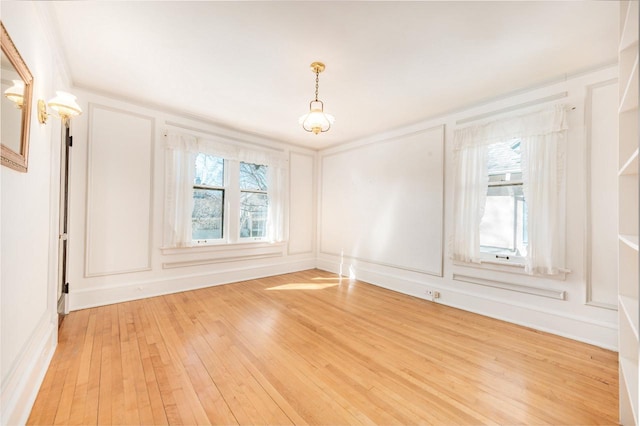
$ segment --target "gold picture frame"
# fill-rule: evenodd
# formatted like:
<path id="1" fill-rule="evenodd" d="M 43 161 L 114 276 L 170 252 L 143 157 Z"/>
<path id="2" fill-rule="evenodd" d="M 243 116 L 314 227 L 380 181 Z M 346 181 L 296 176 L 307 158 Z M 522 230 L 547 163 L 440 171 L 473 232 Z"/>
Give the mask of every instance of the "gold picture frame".
<path id="1" fill-rule="evenodd" d="M 9 35 L 3 23 L 0 21 L 0 43 L 2 55 L 1 61 L 2 69 L 2 86 L 8 85 L 10 80 L 5 77 L 15 77 L 14 81 L 20 79 L 24 85 L 22 104 L 10 102 L 5 95 L 4 86 L 2 92 L 2 133 L 0 137 L 1 153 L 1 164 L 20 172 L 28 172 L 29 134 L 32 104 L 33 77 L 26 64 Z M 8 111 L 7 108 L 20 109 L 20 113 Z"/>

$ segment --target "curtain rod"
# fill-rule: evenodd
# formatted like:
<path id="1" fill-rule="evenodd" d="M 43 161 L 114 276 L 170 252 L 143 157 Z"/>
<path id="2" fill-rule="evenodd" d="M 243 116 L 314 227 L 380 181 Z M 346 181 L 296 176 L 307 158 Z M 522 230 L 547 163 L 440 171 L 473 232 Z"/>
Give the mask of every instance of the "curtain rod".
<path id="1" fill-rule="evenodd" d="M 568 93 L 567 91 L 556 94 L 519 104 L 514 106 L 511 106 L 474 116 L 462 119 L 456 121 L 456 125 L 463 124 L 478 120 L 495 115 L 520 109 L 531 106 L 564 98 L 568 97 Z M 571 108 L 575 110 L 575 107 Z"/>

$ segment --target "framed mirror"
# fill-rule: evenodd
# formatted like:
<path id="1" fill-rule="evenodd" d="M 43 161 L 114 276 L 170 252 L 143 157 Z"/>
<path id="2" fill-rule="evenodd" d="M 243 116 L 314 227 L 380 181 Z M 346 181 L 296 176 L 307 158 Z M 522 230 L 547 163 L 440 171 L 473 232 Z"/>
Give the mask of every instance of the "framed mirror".
<path id="1" fill-rule="evenodd" d="M 19 53 L 2 22 L 0 22 L 0 36 L 1 54 L 0 58 L 1 94 L 1 127 L 0 131 L 1 159 L 2 165 L 6 166 L 21 172 L 27 172 L 29 141 L 29 133 L 32 102 L 33 78 L 26 64 Z"/>

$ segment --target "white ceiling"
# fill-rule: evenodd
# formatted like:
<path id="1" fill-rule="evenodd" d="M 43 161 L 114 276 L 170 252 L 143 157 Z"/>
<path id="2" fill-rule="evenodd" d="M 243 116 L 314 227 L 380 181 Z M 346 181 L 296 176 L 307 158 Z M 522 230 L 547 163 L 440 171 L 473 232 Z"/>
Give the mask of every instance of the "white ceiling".
<path id="1" fill-rule="evenodd" d="M 316 149 L 372 135 L 567 75 L 617 61 L 618 5 L 613 1 L 451 2 L 269 2 L 149 1 L 93 2 L 65 1 L 50 3 L 71 78 L 77 86 L 197 116 L 225 126 Z M 329 132 L 317 136 L 303 131 L 297 122 L 314 96 L 314 76 L 308 65 L 318 59 L 328 67 L 320 76 L 319 97 L 337 121 Z"/>

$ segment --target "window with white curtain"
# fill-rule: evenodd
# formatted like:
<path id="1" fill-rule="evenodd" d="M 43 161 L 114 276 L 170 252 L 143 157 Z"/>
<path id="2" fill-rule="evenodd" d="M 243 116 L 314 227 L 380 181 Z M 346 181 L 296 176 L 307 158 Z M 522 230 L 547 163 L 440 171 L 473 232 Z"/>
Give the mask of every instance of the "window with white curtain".
<path id="1" fill-rule="evenodd" d="M 186 247 L 205 244 L 225 244 L 254 241 L 269 242 L 283 241 L 283 227 L 287 174 L 286 159 L 283 154 L 241 148 L 232 144 L 199 138 L 194 136 L 169 132 L 166 137 L 165 178 L 165 204 L 163 248 Z"/>
<path id="2" fill-rule="evenodd" d="M 523 264 L 525 271 L 530 274 L 553 275 L 564 272 L 564 147 L 567 127 L 565 106 L 560 105 L 544 110 L 455 130 L 454 143 L 455 181 L 454 186 L 454 231 L 451 249 L 453 259 L 461 262 L 480 263 L 491 259 Z"/>

